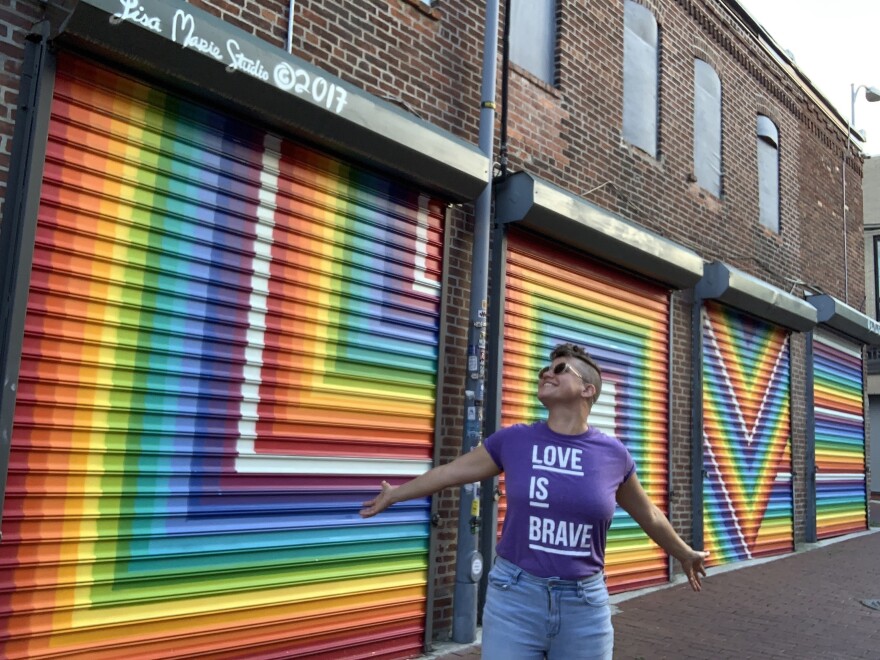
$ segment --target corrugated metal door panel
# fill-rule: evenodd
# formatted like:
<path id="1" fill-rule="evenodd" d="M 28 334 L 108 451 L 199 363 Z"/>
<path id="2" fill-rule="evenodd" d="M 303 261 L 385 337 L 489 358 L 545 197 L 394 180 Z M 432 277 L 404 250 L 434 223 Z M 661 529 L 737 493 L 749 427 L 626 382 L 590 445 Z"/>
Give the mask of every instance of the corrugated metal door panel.
<path id="1" fill-rule="evenodd" d="M 813 345 L 815 440 L 817 537 L 821 539 L 867 529 L 864 404 L 862 352 L 860 346 L 822 331 L 815 331 Z"/>
<path id="2" fill-rule="evenodd" d="M 223 114 L 62 53 L 59 58 L 25 332 L 0 553 L 0 640 L 3 657 L 348 657 L 404 657 L 419 653 L 423 642 L 429 529 L 427 498 L 363 522 L 356 513 L 384 476 L 398 482 L 431 466 L 438 351 L 444 203 L 265 132 Z"/>
<path id="3" fill-rule="evenodd" d="M 547 413 L 536 397 L 537 373 L 546 362 L 550 351 L 555 344 L 570 340 L 586 346 L 604 368 L 603 393 L 592 412 L 590 422 L 624 441 L 636 461 L 639 477 L 653 501 L 665 512 L 667 506 L 668 476 L 668 291 L 585 260 L 583 256 L 566 252 L 565 248 L 513 230 L 509 235 L 504 313 L 503 379 L 502 386 L 502 425 L 545 419 Z M 608 538 L 606 561 L 609 587 L 614 592 L 668 581 L 666 555 L 648 538 L 628 515 L 618 508 Z M 504 497 L 499 504 L 499 531 L 502 525 L 506 505 Z"/>
<path id="4" fill-rule="evenodd" d="M 713 303 L 706 303 L 702 313 L 703 337 L 703 377 L 704 499 L 704 547 L 711 552 L 711 564 L 724 564 L 755 557 L 784 553 L 793 549 L 793 524 L 790 437 L 790 390 L 788 338 L 785 331 Z"/>

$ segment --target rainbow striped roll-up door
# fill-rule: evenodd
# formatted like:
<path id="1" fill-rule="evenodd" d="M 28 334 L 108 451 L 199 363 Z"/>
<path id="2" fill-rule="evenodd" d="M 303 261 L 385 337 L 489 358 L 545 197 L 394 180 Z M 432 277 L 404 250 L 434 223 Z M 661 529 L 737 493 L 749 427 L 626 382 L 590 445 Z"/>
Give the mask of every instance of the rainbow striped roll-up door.
<path id="1" fill-rule="evenodd" d="M 790 361 L 787 331 L 713 303 L 706 303 L 702 311 L 702 382 L 704 473 L 703 491 L 704 549 L 711 551 L 710 564 L 716 565 L 793 551 L 793 526 L 790 427 Z"/>
<path id="2" fill-rule="evenodd" d="M 193 102 L 64 54 L 59 58 L 27 314 L 0 557 L 4 579 L 0 600 L 0 655 L 5 658 L 132 658 L 411 657 L 422 649 L 425 628 L 429 535 L 429 500 L 416 500 L 364 521 L 357 512 L 385 478 L 398 482 L 431 466 L 434 436 L 444 204 L 412 189 L 366 172 Z"/>
<path id="3" fill-rule="evenodd" d="M 817 329 L 813 338 L 813 359 L 814 393 L 817 537 L 821 539 L 867 529 L 867 519 L 863 367 L 861 346 Z"/>
<path id="4" fill-rule="evenodd" d="M 621 440 L 633 455 L 640 480 L 653 502 L 665 512 L 668 506 L 668 431 L 669 309 L 668 291 L 591 261 L 560 246 L 513 230 L 508 237 L 503 319 L 501 426 L 547 418 L 547 412 L 537 399 L 538 371 L 549 362 L 549 354 L 558 343 L 573 342 L 584 346 L 603 368 L 603 391 L 591 413 L 590 423 Z M 618 507 L 608 535 L 606 555 L 606 572 L 609 589 L 616 592 L 668 582 L 667 555 L 653 543 L 625 512 Z M 499 502 L 499 530 L 503 524 L 505 500 Z"/>

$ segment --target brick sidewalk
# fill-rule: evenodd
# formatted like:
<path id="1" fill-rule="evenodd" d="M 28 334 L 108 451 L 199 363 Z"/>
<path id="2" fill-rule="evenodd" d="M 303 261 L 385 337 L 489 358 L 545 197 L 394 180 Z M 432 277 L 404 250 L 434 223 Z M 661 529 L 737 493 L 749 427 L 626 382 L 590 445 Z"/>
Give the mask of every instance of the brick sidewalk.
<path id="1" fill-rule="evenodd" d="M 718 573 L 711 570 L 701 594 L 690 593 L 684 584 L 619 603 L 620 613 L 613 617 L 617 640 L 615 658 L 622 660 L 648 659 L 797 658 L 801 659 L 880 658 L 880 612 L 864 606 L 860 601 L 880 598 L 880 529 L 853 538 L 743 569 Z"/>
<path id="2" fill-rule="evenodd" d="M 612 620 L 616 631 L 615 660 L 795 658 L 804 659 L 880 658 L 880 612 L 862 605 L 861 600 L 880 600 L 880 529 L 874 528 L 870 532 L 820 543 L 785 557 L 711 569 L 702 593 L 692 593 L 684 583 L 640 595 L 620 594 L 611 599 L 618 609 Z M 477 643 L 468 647 L 443 645 L 424 659 L 451 660 L 476 660 L 481 657 Z"/>

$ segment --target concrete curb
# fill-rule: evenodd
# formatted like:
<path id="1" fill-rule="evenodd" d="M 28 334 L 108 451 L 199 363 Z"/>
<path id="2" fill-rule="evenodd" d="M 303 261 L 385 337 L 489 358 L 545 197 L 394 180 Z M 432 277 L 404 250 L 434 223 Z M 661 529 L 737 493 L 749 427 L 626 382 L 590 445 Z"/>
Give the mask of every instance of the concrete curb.
<path id="1" fill-rule="evenodd" d="M 461 644 L 453 642 L 434 642 L 432 651 L 426 654 L 417 657 L 417 660 L 435 660 L 439 658 L 447 658 L 459 656 L 464 657 L 472 654 L 480 648 L 482 632 L 478 627 L 475 641 L 467 644 Z"/>

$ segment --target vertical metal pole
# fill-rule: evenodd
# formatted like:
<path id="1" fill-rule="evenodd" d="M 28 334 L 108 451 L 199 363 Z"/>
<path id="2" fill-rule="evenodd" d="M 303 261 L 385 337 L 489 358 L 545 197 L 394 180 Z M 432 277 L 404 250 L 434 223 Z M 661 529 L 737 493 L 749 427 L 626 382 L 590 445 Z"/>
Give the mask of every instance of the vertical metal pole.
<path id="1" fill-rule="evenodd" d="M 292 51 L 293 43 L 294 15 L 295 15 L 295 0 L 289 0 L 287 34 L 286 51 L 289 55 Z"/>
<path id="2" fill-rule="evenodd" d="M 496 223 L 492 235 L 491 260 L 491 280 L 493 284 L 493 295 L 491 299 L 489 321 L 491 330 L 488 347 L 486 388 L 489 395 L 484 404 L 484 432 L 487 436 L 499 429 L 501 422 L 501 414 L 503 361 L 501 353 L 503 345 L 503 325 L 506 284 L 507 230 L 506 226 Z M 481 513 L 481 524 L 479 546 L 485 565 L 490 566 L 494 562 L 498 520 L 497 497 L 500 480 L 496 477 L 482 482 Z M 485 574 L 480 581 L 478 591 L 478 608 L 484 606 L 488 584 L 487 577 Z"/>
<path id="3" fill-rule="evenodd" d="M 845 139 L 842 168 L 842 195 L 843 199 L 842 206 L 843 239 L 844 277 L 844 302 L 848 304 L 848 248 L 847 225 L 847 208 L 846 195 L 847 191 L 846 174 L 849 150 L 849 136 L 851 128 L 851 123 L 848 123 Z"/>
<path id="4" fill-rule="evenodd" d="M 850 135 L 852 128 L 855 124 L 855 102 L 858 90 L 863 86 L 856 88 L 855 84 L 851 83 L 851 110 L 847 125 L 844 148 L 842 174 L 842 185 L 843 205 L 842 209 L 843 229 L 844 285 L 844 302 L 848 305 L 848 216 L 846 172 L 850 148 Z"/>
<path id="5" fill-rule="evenodd" d="M 851 108 L 849 128 L 855 126 L 855 104 L 857 93 L 857 89 L 854 83 L 851 83 Z M 847 143 L 849 139 L 849 129 L 847 132 Z M 859 90 L 862 86 L 861 84 Z"/>
<path id="6" fill-rule="evenodd" d="M 489 246 L 492 192 L 496 78 L 498 41 L 499 7 L 497 0 L 490 0 L 486 5 L 479 143 L 481 151 L 488 157 L 490 165 L 487 184 L 476 202 L 475 210 L 468 334 L 467 366 L 462 453 L 470 452 L 482 442 L 483 405 L 485 385 Z M 483 561 L 478 549 L 480 518 L 480 483 L 462 485 L 460 492 L 455 584 L 453 608 L 453 640 L 458 643 L 470 643 L 476 639 L 478 584 L 483 571 Z"/>

